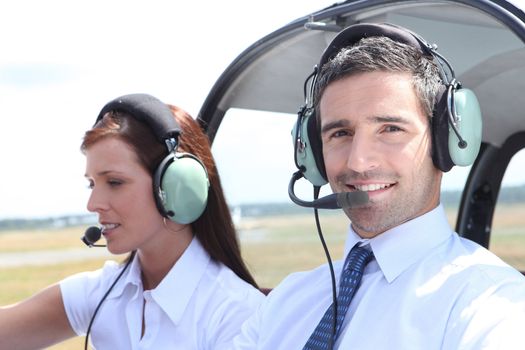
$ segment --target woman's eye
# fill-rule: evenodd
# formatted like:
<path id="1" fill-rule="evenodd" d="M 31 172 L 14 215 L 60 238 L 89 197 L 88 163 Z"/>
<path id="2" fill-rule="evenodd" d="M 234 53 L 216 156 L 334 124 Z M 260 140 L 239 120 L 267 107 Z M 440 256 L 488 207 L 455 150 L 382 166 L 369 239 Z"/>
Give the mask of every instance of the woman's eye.
<path id="1" fill-rule="evenodd" d="M 122 184 L 123 182 L 119 180 L 108 180 L 108 184 L 112 187 L 116 187 Z"/>

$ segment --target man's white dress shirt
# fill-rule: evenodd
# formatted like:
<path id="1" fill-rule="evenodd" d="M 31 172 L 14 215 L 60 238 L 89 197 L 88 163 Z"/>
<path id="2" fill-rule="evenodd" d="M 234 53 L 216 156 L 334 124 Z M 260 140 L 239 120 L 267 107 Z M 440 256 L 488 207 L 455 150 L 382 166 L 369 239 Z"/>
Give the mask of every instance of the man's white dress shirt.
<path id="1" fill-rule="evenodd" d="M 252 314 L 264 297 L 257 289 L 242 280 L 224 265 L 213 261 L 195 237 L 188 248 L 159 285 L 155 289 L 144 291 L 142 286 L 140 263 L 136 257 L 103 304 L 97 314 L 89 337 L 94 348 L 115 350 L 120 349 L 231 349 L 231 340 L 238 333 L 244 320 Z M 101 270 L 82 273 L 66 278 L 60 283 L 65 309 L 71 326 L 78 335 L 84 335 L 97 305 L 124 266 L 114 262 L 107 262 Z M 145 333 L 141 338 L 143 309 L 144 313 Z"/>
<path id="2" fill-rule="evenodd" d="M 361 283 L 346 315 L 341 333 L 336 343 L 338 349 L 402 350 L 463 349 L 525 349 L 525 277 L 487 250 L 471 241 L 461 238 L 451 230 L 442 207 L 438 206 L 432 211 L 368 240 L 375 257 L 366 267 Z M 242 334 L 235 339 L 235 349 L 302 349 L 332 301 L 330 274 L 326 264 L 314 270 L 290 275 L 274 289 L 251 318 L 243 325 Z M 345 256 L 357 242 L 363 240 L 350 228 L 345 247 Z M 334 264 L 338 285 L 342 262 L 337 260 Z"/>

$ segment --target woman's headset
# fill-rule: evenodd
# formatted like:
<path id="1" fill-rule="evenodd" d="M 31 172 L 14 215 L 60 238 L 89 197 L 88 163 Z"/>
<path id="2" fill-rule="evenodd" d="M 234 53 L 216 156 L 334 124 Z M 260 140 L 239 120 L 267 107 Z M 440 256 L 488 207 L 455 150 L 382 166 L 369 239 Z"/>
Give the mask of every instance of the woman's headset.
<path id="1" fill-rule="evenodd" d="M 436 102 L 433 108 L 432 125 L 432 157 L 434 165 L 439 169 L 445 172 L 449 171 L 454 165 L 465 166 L 471 165 L 476 158 L 480 148 L 482 132 L 482 121 L 480 108 L 477 98 L 471 90 L 463 88 L 456 79 L 454 71 L 448 61 L 436 51 L 436 46 L 428 43 L 420 37 L 407 29 L 391 24 L 368 24 L 355 24 L 344 29 L 334 38 L 325 50 L 318 65 L 314 69 L 313 73 L 306 79 L 304 88 L 305 98 L 305 104 L 299 109 L 297 122 L 292 132 L 294 139 L 294 155 L 296 165 L 304 177 L 315 186 L 324 186 L 327 182 L 322 151 L 322 144 L 312 99 L 319 70 L 343 48 L 354 45 L 361 39 L 366 37 L 385 36 L 395 41 L 409 45 L 417 49 L 437 63 L 443 85 L 436 98 Z M 310 89 L 307 88 L 310 81 Z"/>
<path id="2" fill-rule="evenodd" d="M 176 151 L 179 144 L 179 136 L 182 131 L 169 107 L 155 97 L 145 94 L 129 94 L 117 98 L 109 102 L 103 107 L 98 116 L 95 125 L 108 111 L 117 110 L 125 112 L 140 121 L 144 122 L 150 126 L 158 141 L 166 145 L 168 153 L 156 169 L 153 176 L 153 189 L 155 201 L 159 212 L 165 217 L 178 223 L 185 224 L 191 223 L 200 217 L 206 207 L 208 195 L 209 183 L 208 175 L 205 167 L 198 157 L 188 153 L 180 153 Z"/>

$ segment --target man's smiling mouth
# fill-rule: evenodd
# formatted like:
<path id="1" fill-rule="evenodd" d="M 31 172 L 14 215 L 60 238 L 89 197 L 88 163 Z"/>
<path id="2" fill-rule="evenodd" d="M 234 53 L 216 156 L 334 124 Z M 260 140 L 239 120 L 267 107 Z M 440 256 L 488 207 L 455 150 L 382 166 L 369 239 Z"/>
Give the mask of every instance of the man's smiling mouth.
<path id="1" fill-rule="evenodd" d="M 394 185 L 392 184 L 387 184 L 383 183 L 381 184 L 373 184 L 355 185 L 351 185 L 351 187 L 357 190 L 366 192 L 375 191 L 388 188 Z"/>

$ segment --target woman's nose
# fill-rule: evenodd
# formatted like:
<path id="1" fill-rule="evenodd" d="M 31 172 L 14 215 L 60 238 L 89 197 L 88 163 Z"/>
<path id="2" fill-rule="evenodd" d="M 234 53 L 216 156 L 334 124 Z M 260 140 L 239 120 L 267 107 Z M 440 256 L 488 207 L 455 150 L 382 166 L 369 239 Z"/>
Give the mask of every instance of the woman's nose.
<path id="1" fill-rule="evenodd" d="M 87 210 L 90 212 L 99 212 L 107 209 L 109 206 L 108 202 L 102 191 L 93 187 L 87 203 Z"/>

